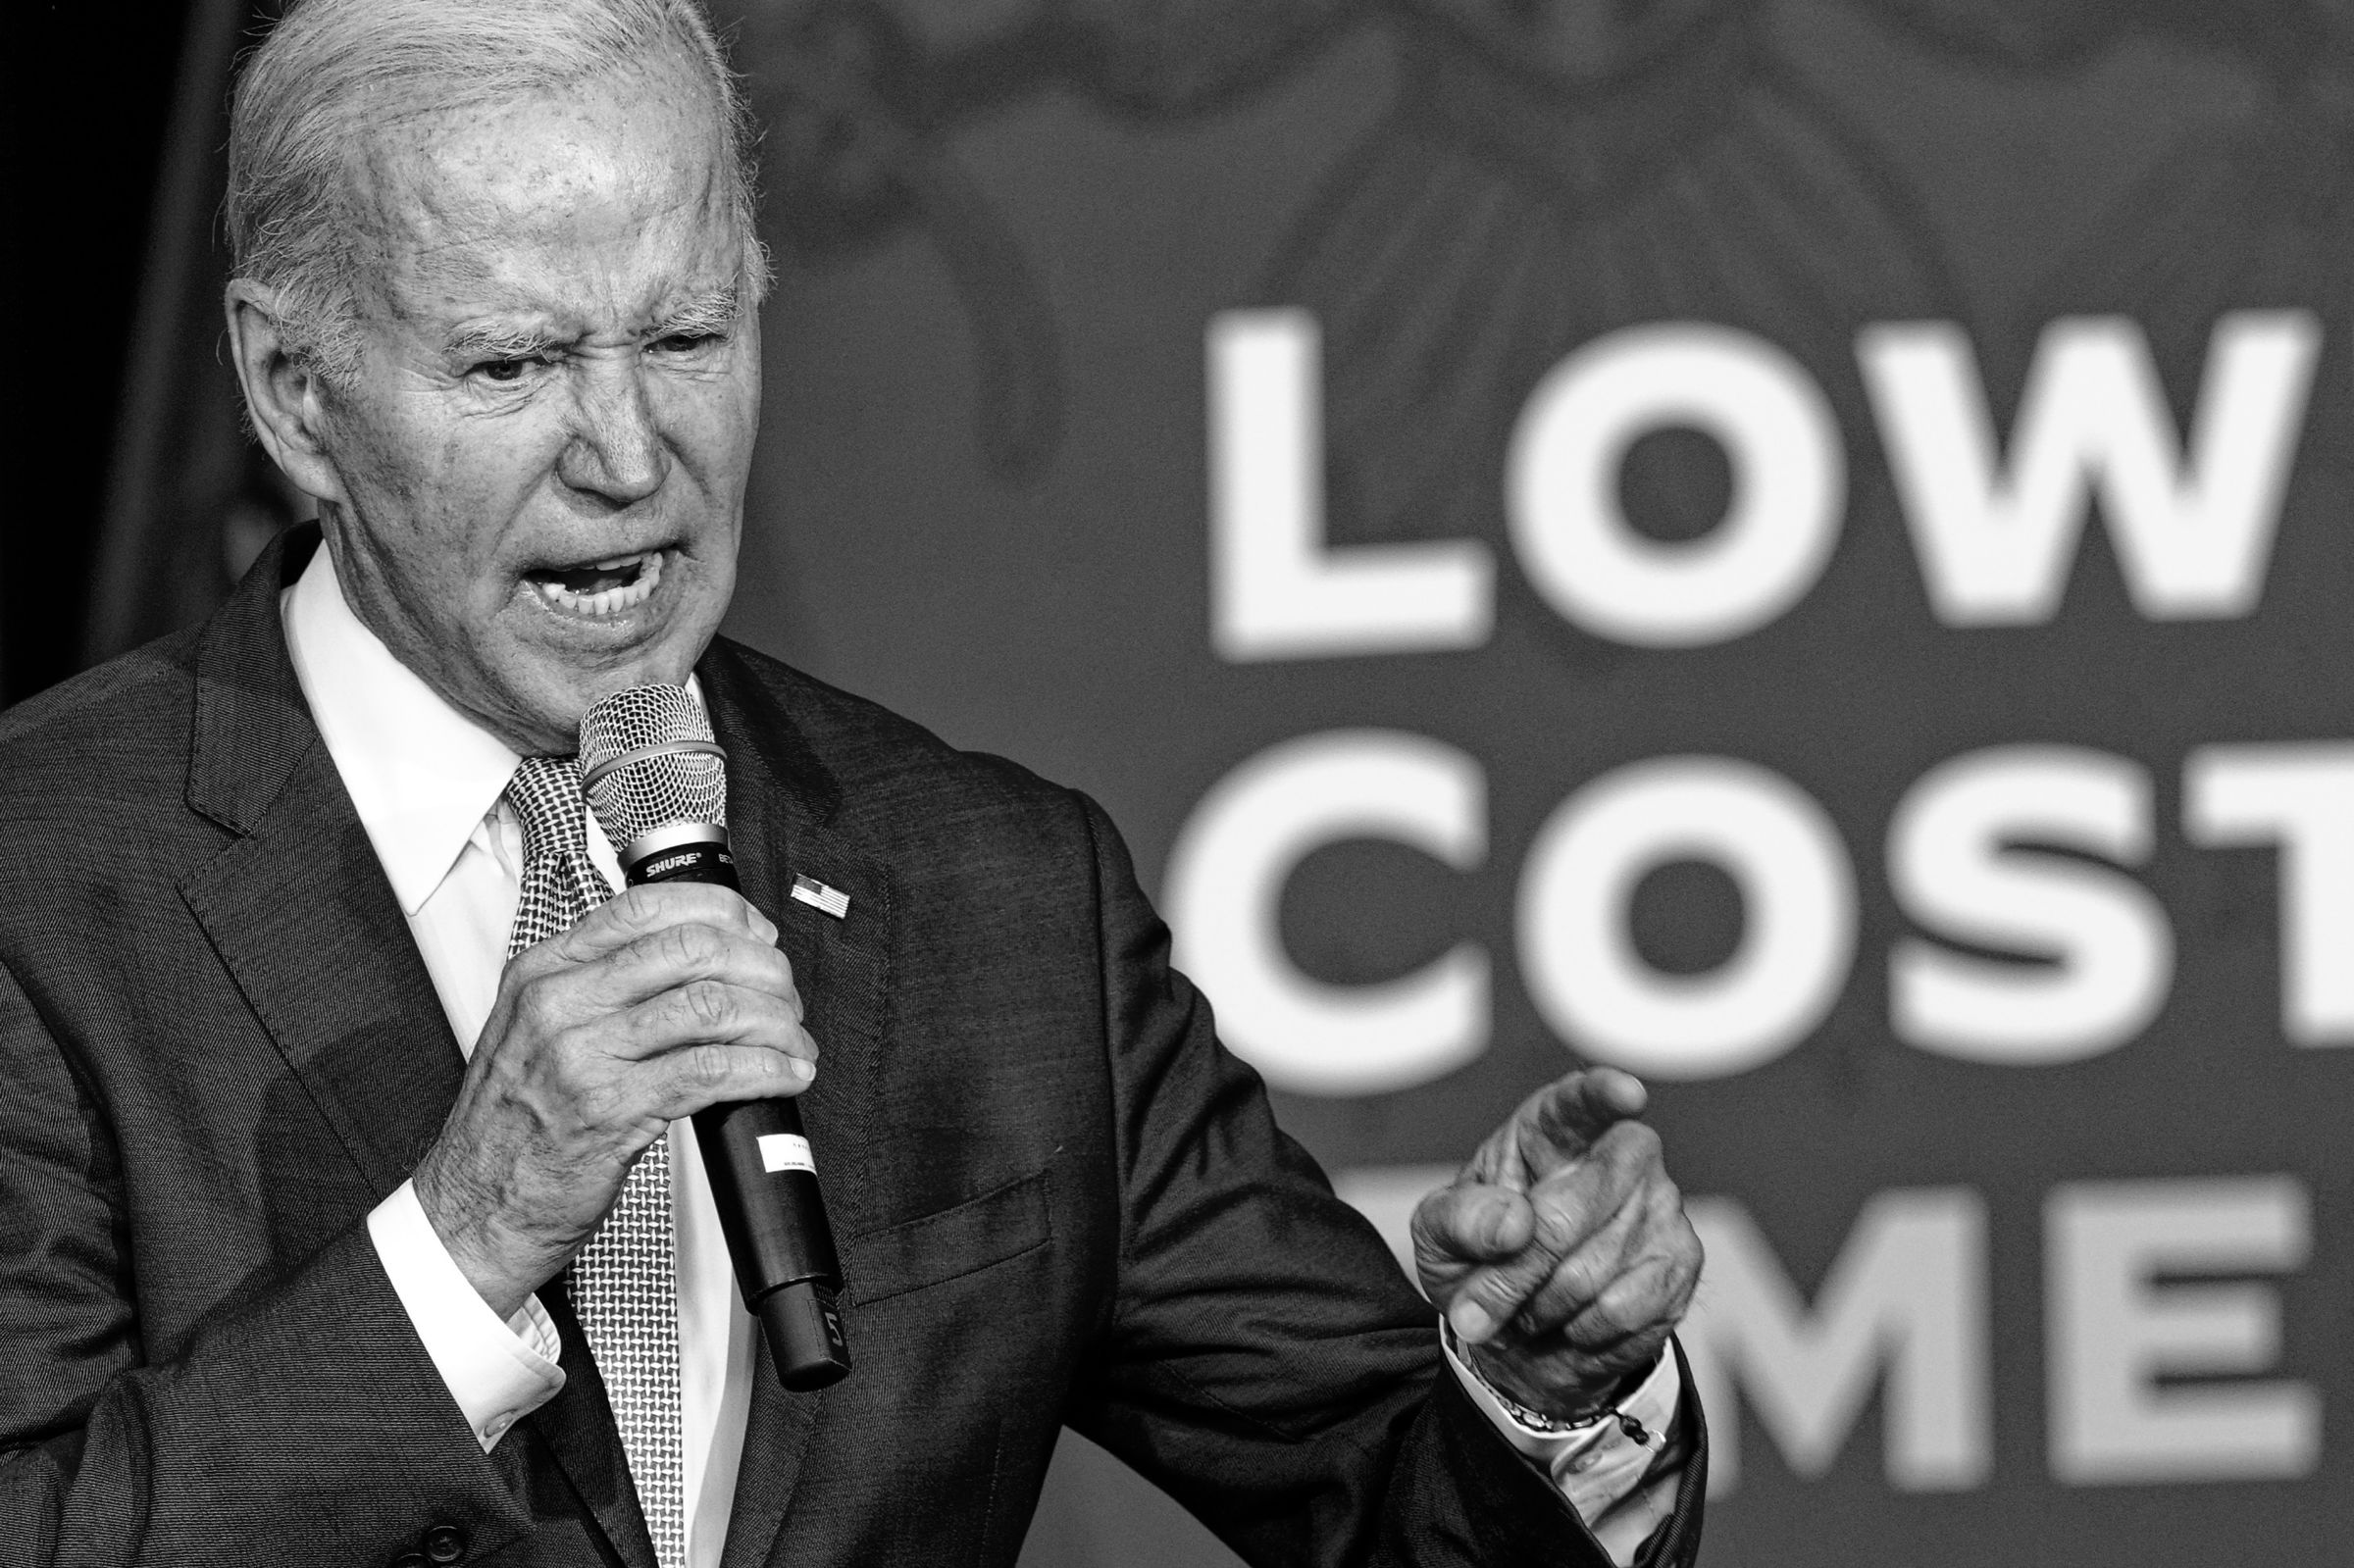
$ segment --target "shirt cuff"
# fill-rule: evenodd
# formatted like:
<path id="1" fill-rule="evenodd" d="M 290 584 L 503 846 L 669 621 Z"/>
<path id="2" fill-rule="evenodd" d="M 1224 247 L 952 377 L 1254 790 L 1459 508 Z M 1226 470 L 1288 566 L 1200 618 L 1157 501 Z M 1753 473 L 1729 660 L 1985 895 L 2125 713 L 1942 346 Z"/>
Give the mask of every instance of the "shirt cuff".
<path id="1" fill-rule="evenodd" d="M 1527 1425 L 1506 1408 L 1495 1392 L 1458 1354 L 1451 1334 L 1441 1331 L 1442 1345 L 1449 1365 L 1468 1395 L 1514 1449 L 1543 1468 L 1617 1564 L 1630 1564 L 1643 1542 L 1673 1512 L 1683 1446 L 1678 1429 L 1682 1380 L 1672 1349 L 1664 1347 L 1646 1379 L 1605 1418 L 1567 1432 L 1548 1432 Z"/>
<path id="2" fill-rule="evenodd" d="M 368 1215 L 369 1233 L 392 1287 L 441 1379 L 485 1452 L 490 1451 L 515 1422 L 554 1397 L 567 1378 L 557 1363 L 562 1345 L 553 1322 L 535 1294 L 510 1318 L 502 1322 L 460 1271 L 424 1212 L 411 1183 L 406 1182 Z"/>

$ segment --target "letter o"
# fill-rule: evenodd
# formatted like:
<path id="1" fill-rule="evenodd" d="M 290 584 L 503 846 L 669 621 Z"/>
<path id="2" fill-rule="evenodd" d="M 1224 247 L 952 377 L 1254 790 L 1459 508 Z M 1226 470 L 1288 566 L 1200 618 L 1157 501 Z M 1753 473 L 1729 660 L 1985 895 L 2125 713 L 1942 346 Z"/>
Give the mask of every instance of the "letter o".
<path id="1" fill-rule="evenodd" d="M 1524 980 L 1542 1016 L 1562 1038 L 1595 1059 L 1662 1079 L 1723 1077 L 1758 1067 L 1790 1049 L 1821 1022 L 1840 993 L 1852 966 L 1856 936 L 1856 895 L 1851 866 L 1837 832 L 1818 805 L 1784 778 L 1748 763 L 1718 757 L 1668 757 L 1629 765 L 1594 781 L 1563 801 L 1542 827 L 1525 861 L 1518 898 L 1518 943 Z M 1645 963 L 1633 946 L 1626 912 L 1637 882 L 1653 868 L 1685 858 L 1714 862 L 1734 878 L 1743 898 L 1743 936 L 1732 957 L 1705 975 L 1666 975 Z"/>
<path id="2" fill-rule="evenodd" d="M 1484 775 L 1475 760 L 1433 739 L 1394 731 L 1341 731 L 1304 736 L 1269 747 L 1233 770 L 1202 798 L 1172 845 L 1164 889 L 1178 966 L 1199 984 L 1216 1007 L 1222 1039 L 1277 1087 L 1320 1095 L 1361 1095 L 1415 1087 L 1477 1058 L 1488 1042 L 1491 1020 L 1488 956 L 1476 943 L 1462 942 L 1413 974 L 1373 986 L 1332 986 L 1299 972 L 1283 949 L 1279 925 L 1280 896 L 1292 871 L 1308 852 L 1327 844 L 1367 836 L 1402 842 L 1467 872 L 1485 860 L 1487 835 Z"/>
<path id="3" fill-rule="evenodd" d="M 1510 441 L 1506 482 L 1509 531 L 1525 574 L 1558 613 L 1588 632 L 1626 644 L 1679 648 L 1724 641 L 1769 623 L 1802 598 L 1823 572 L 1835 547 L 1845 497 L 1845 456 L 1837 422 L 1820 389 L 1803 367 L 1776 346 L 1753 334 L 1707 323 L 1665 323 L 1629 328 L 1599 338 L 1564 357 L 1532 391 Z M 1721 444 L 1732 469 L 1732 494 L 1725 517 L 1699 540 L 1669 543 L 1647 538 L 1622 516 L 1617 481 L 1628 447 L 1645 432 L 1695 427 Z"/>

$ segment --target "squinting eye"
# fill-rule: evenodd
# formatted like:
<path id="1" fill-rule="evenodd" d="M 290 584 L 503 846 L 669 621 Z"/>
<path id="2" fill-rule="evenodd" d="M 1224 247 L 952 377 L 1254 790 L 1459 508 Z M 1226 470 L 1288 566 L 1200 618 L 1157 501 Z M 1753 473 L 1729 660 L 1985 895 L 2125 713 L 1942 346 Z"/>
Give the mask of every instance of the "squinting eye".
<path id="1" fill-rule="evenodd" d="M 716 334 L 706 333 L 675 333 L 657 340 L 654 346 L 664 352 L 678 354 L 691 353 L 717 342 Z"/>
<path id="2" fill-rule="evenodd" d="M 526 358 L 511 358 L 486 361 L 474 367 L 474 373 L 495 383 L 510 384 L 520 380 L 531 367 L 540 362 Z"/>

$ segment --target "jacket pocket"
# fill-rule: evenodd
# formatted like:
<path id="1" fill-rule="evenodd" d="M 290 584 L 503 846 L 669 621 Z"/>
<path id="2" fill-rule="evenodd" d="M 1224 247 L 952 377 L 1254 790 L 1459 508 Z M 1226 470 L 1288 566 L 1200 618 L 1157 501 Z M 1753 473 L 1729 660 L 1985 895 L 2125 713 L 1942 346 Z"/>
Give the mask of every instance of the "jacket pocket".
<path id="1" fill-rule="evenodd" d="M 850 1239 L 844 1251 L 850 1302 L 868 1304 L 975 1273 L 1046 1244 L 1052 1235 L 1048 1200 L 1049 1170 L 1042 1169 L 959 1204 Z"/>

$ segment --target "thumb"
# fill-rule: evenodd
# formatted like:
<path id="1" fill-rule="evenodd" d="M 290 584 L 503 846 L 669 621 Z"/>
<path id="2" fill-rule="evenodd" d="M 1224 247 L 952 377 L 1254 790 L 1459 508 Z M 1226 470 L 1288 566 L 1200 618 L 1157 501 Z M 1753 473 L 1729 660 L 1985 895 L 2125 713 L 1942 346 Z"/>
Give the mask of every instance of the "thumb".
<path id="1" fill-rule="evenodd" d="M 1534 1212 L 1525 1196 L 1509 1189 L 1475 1182 L 1458 1182 L 1429 1193 L 1416 1208 L 1410 1227 L 1417 1267 L 1427 1294 L 1442 1307 L 1458 1282 L 1478 1266 L 1514 1257 L 1528 1244 L 1534 1233 Z"/>

